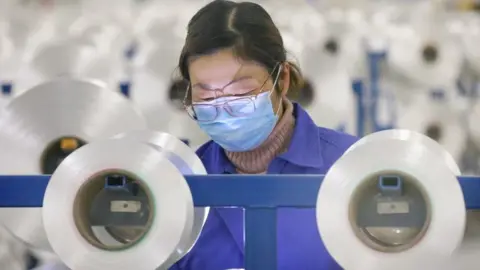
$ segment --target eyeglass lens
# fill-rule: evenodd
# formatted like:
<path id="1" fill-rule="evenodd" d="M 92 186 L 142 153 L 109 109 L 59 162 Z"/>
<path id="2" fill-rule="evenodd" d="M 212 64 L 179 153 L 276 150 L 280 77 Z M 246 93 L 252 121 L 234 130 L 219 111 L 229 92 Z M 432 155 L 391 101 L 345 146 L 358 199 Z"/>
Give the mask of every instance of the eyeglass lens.
<path id="1" fill-rule="evenodd" d="M 221 116 L 226 113 L 230 115 L 235 117 L 239 117 L 247 115 L 253 113 L 255 110 L 255 104 L 251 98 L 240 98 L 238 99 L 230 100 L 218 105 L 208 104 L 193 104 L 192 108 L 198 121 L 211 121 L 215 120 L 219 116 Z"/>

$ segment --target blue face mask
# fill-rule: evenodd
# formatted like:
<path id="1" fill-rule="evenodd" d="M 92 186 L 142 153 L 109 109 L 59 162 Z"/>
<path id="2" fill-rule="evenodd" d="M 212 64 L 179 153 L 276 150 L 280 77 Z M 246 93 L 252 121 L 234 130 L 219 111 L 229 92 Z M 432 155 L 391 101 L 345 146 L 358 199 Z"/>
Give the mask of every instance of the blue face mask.
<path id="1" fill-rule="evenodd" d="M 228 109 L 238 112 L 245 111 L 245 116 L 232 116 L 225 107 L 217 107 L 218 115 L 214 121 L 204 122 L 198 122 L 201 129 L 209 135 L 211 139 L 228 151 L 235 152 L 241 152 L 251 150 L 261 145 L 268 137 L 273 130 L 277 122 L 278 117 L 273 110 L 271 98 L 271 94 L 273 90 L 256 95 L 256 98 L 251 98 L 251 102 L 245 102 L 245 98 L 242 102 L 235 103 L 238 97 L 225 97 L 216 99 L 215 103 L 224 102 L 228 102 Z M 208 112 L 200 107 L 195 109 L 197 115 Z"/>

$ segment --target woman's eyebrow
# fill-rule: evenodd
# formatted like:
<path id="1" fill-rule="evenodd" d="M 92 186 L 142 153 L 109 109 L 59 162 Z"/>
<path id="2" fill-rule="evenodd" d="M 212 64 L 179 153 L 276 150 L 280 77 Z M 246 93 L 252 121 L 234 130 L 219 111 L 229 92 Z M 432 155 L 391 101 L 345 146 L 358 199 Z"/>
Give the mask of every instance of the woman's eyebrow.
<path id="1" fill-rule="evenodd" d="M 242 76 L 238 78 L 236 78 L 224 86 L 225 87 L 226 87 L 234 83 L 236 83 L 244 80 L 255 79 L 253 76 Z M 208 85 L 201 83 L 196 83 L 192 85 L 192 88 L 199 87 L 204 88 L 202 89 L 216 90 L 214 89 Z"/>

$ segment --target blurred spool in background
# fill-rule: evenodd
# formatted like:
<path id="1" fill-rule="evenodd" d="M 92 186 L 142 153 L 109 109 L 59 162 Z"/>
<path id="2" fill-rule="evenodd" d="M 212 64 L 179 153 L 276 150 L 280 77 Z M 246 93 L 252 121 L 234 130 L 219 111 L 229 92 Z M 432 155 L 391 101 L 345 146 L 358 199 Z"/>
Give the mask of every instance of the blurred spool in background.
<path id="1" fill-rule="evenodd" d="M 473 140 L 478 148 L 480 148 L 480 122 L 479 124 L 480 118 L 480 101 L 477 101 L 472 108 L 469 114 L 468 119 L 468 123 L 469 131 L 471 135 Z"/>
<path id="2" fill-rule="evenodd" d="M 468 143 L 468 148 L 464 154 L 463 159 L 463 164 L 465 173 L 471 175 L 476 175 L 480 174 L 480 126 L 479 122 L 480 116 L 480 102 L 476 101 L 473 105 L 468 112 L 467 119 Z"/>
<path id="3" fill-rule="evenodd" d="M 188 140 L 192 147 L 197 147 L 209 140 L 207 136 L 189 116 L 185 111 L 182 103 L 185 97 L 188 83 L 180 78 L 176 69 L 182 44 L 179 37 L 172 33 L 172 38 L 169 42 L 163 41 L 152 46 L 147 43 L 141 43 L 147 46 L 146 50 L 147 54 L 139 57 L 136 61 L 137 68 L 133 75 L 132 88 L 132 101 L 139 105 L 148 122 L 150 128 L 163 131 L 171 134 L 181 139 Z"/>
<path id="4" fill-rule="evenodd" d="M 129 33 L 122 29 L 122 25 L 113 23 L 109 18 L 100 18 L 90 15 L 86 15 L 78 19 L 73 21 L 69 27 L 62 33 L 58 34 L 56 39 L 47 43 L 37 51 L 33 60 L 33 65 L 38 73 L 46 80 L 62 76 L 76 77 L 100 80 L 113 89 L 117 88 L 120 80 L 125 72 L 123 68 L 124 64 L 124 50 L 128 45 L 130 38 Z"/>
<path id="5" fill-rule="evenodd" d="M 327 67 L 332 63 L 344 67 L 352 80 L 364 79 L 367 74 L 367 68 L 366 46 L 364 38 L 365 33 L 366 19 L 361 11 L 354 8 L 351 9 L 332 7 L 320 13 L 325 19 L 326 23 L 324 27 L 323 36 L 320 41 L 314 48 L 310 48 L 309 54 L 317 55 L 318 61 Z M 310 60 L 307 53 L 304 57 Z M 308 65 L 305 60 L 306 68 Z"/>
<path id="6" fill-rule="evenodd" d="M 467 14 L 463 19 L 460 25 L 460 29 L 456 28 L 460 31 L 461 43 L 466 57 L 466 61 L 476 74 L 480 74 L 480 53 L 476 44 L 479 44 L 480 40 L 480 19 L 478 14 Z"/>
<path id="7" fill-rule="evenodd" d="M 444 11 L 437 9 L 434 5 L 434 1 L 429 2 L 423 1 L 417 6 L 413 6 L 409 8 L 411 12 L 408 16 L 408 21 L 397 24 L 395 33 L 389 36 L 390 41 L 387 56 L 387 62 L 392 71 L 397 73 L 419 86 L 423 86 L 428 91 L 435 89 L 440 89 L 453 84 L 458 79 L 463 61 L 462 52 L 458 49 L 458 45 L 447 31 L 445 24 L 440 20 L 444 18 Z"/>
<path id="8" fill-rule="evenodd" d="M 15 49 L 14 45 L 11 40 L 5 32 L 5 29 L 1 29 L 5 26 L 4 25 L 0 25 L 0 38 L 0 78 L 1 82 L 3 82 L 11 80 L 12 78 L 8 76 L 8 72 L 12 56 L 13 56 Z"/>
<path id="9" fill-rule="evenodd" d="M 12 2 L 14 3 L 10 8 L 7 19 L 7 32 L 16 48 L 21 54 L 23 59 L 29 59 L 36 49 L 44 42 L 55 36 L 55 28 L 48 16 L 50 10 L 51 10 L 49 6 L 43 5 L 39 2 L 35 1 L 28 1 L 24 3 L 18 2 Z"/>
<path id="10" fill-rule="evenodd" d="M 54 25 L 48 15 L 51 8 L 34 1 L 30 1 L 23 3 L 14 1 L 10 1 L 10 5 L 7 9 L 8 11 L 5 17 L 5 33 L 14 46 L 14 50 L 9 58 L 8 65 L 5 76 L 9 77 L 8 80 L 14 82 L 15 88 L 24 91 L 34 86 L 38 82 L 38 78 L 34 75 L 32 69 L 29 65 L 35 53 L 43 44 L 51 39 L 55 36 L 55 30 Z"/>
<path id="11" fill-rule="evenodd" d="M 131 44 L 131 35 L 124 26 L 117 22 L 108 19 L 90 18 L 86 17 L 84 21 L 80 21 L 75 25 L 71 27 L 76 30 L 72 30 L 73 36 L 77 36 L 87 43 L 93 44 L 96 49 L 95 61 L 83 74 L 85 77 L 100 80 L 106 83 L 113 89 L 117 88 L 119 83 L 126 75 L 124 54 L 126 49 Z"/>
<path id="12" fill-rule="evenodd" d="M 458 78 L 462 61 L 461 52 L 458 51 L 457 45 L 447 41 L 430 40 L 413 36 L 403 36 L 392 42 L 392 46 L 388 53 L 388 59 L 390 67 L 395 71 L 416 83 L 430 89 L 435 88 L 442 88 L 451 84 Z M 439 77 L 438 74 L 444 75 Z"/>
<path id="13" fill-rule="evenodd" d="M 341 130 L 354 135 L 356 131 L 356 104 L 351 82 L 346 72 L 339 71 L 330 69 L 330 71 L 325 71 L 319 75 L 306 78 L 314 78 L 313 81 L 307 81 L 307 85 L 301 91 L 294 99 L 307 110 L 316 124 L 321 126 L 337 130 Z M 335 92 L 330 91 L 335 88 Z"/>
<path id="14" fill-rule="evenodd" d="M 0 117 L 0 174 L 51 174 L 62 160 L 68 155 L 85 144 L 95 140 L 112 136 L 122 132 L 147 128 L 144 119 L 128 100 L 119 94 L 110 91 L 99 85 L 88 81 L 68 79 L 60 79 L 39 85 L 16 98 L 5 108 Z M 0 214 L 3 225 L 17 237 L 32 246 L 49 252 L 50 247 L 44 233 L 39 208 L 1 208 Z"/>
<path id="15" fill-rule="evenodd" d="M 330 30 L 335 27 L 333 22 L 328 21 L 311 7 L 301 7 L 302 12 L 291 14 L 288 18 L 289 8 L 281 9 L 274 15 L 278 22 L 286 48 L 292 55 L 297 56 L 297 62 L 305 75 L 306 85 L 299 93 L 290 92 L 289 97 L 299 103 L 310 113 L 316 124 L 330 128 L 347 132 L 352 134 L 356 132 L 356 120 L 355 113 L 356 107 L 352 84 L 353 78 L 358 79 L 361 72 L 356 69 L 361 61 L 357 61 L 361 56 L 361 49 L 355 47 L 360 42 L 355 43 L 351 36 L 338 34 L 339 31 Z M 338 28 L 349 29 L 343 22 L 338 22 Z"/>
<path id="16" fill-rule="evenodd" d="M 445 103 L 432 101 L 428 95 L 417 95 L 415 100 L 411 104 L 404 106 L 399 106 L 397 113 L 398 118 L 395 125 L 397 128 L 406 129 L 419 132 L 426 135 L 436 141 L 446 149 L 454 158 L 456 162 L 461 162 L 461 157 L 466 147 L 467 133 L 462 124 L 461 118 L 459 114 L 449 108 Z"/>
<path id="17" fill-rule="evenodd" d="M 46 80 L 53 79 L 64 76 L 67 77 L 81 77 L 92 65 L 96 57 L 96 49 L 93 44 L 77 39 L 73 39 L 71 40 L 64 40 L 56 42 L 53 42 L 43 47 L 36 55 L 33 60 L 33 65 L 40 75 Z"/>

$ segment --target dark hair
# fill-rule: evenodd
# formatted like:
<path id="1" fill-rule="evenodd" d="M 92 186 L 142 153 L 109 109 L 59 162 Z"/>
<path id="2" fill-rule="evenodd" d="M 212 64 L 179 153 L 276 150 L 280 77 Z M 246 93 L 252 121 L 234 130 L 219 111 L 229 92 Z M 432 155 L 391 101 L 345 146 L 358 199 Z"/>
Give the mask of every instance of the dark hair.
<path id="1" fill-rule="evenodd" d="M 193 16 L 188 25 L 186 40 L 179 61 L 179 68 L 183 79 L 190 81 L 188 69 L 189 60 L 193 57 L 212 53 L 219 49 L 232 48 L 237 57 L 246 60 L 253 60 L 265 66 L 271 74 L 278 64 L 287 62 L 286 52 L 281 34 L 270 16 L 263 7 L 257 4 L 249 2 L 237 2 L 222 0 L 217 0 L 208 4 L 201 9 Z M 290 85 L 289 94 L 296 93 L 303 87 L 303 78 L 297 65 L 293 63 L 289 62 L 290 70 Z"/>

